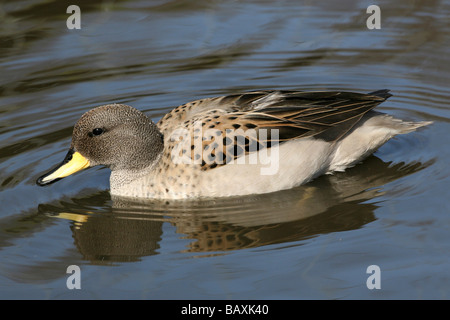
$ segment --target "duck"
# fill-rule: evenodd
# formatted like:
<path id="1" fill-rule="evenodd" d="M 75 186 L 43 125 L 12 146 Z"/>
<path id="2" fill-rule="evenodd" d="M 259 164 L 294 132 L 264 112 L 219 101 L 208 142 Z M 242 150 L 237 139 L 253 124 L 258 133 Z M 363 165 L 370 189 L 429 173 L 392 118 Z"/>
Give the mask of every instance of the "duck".
<path id="1" fill-rule="evenodd" d="M 100 165 L 110 168 L 110 195 L 121 197 L 161 199 L 184 199 L 240 196 L 269 193 L 293 188 L 305 184 L 322 175 L 345 171 L 361 162 L 389 140 L 399 134 L 405 134 L 432 123 L 428 121 L 411 122 L 398 119 L 373 109 L 392 95 L 388 89 L 366 93 L 335 91 L 263 90 L 199 99 L 174 108 L 156 123 L 136 108 L 122 104 L 107 104 L 92 109 L 83 114 L 75 124 L 69 150 L 61 163 L 37 179 L 37 185 L 46 186 L 84 169 Z"/>

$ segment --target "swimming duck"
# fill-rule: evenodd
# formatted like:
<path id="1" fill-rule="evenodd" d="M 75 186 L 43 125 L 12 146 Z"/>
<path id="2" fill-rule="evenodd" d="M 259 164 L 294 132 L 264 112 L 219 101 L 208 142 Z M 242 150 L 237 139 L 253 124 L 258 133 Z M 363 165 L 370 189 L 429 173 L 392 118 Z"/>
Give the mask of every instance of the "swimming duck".
<path id="1" fill-rule="evenodd" d="M 167 114 L 156 124 L 141 111 L 123 104 L 112 104 L 100 106 L 83 114 L 74 127 L 70 148 L 63 162 L 37 180 L 38 185 L 45 186 L 86 168 L 104 164 L 111 169 L 110 190 L 112 195 L 129 197 L 171 199 L 232 196 L 267 193 L 299 186 L 323 174 L 342 171 L 359 163 L 395 135 L 409 133 L 432 122 L 406 122 L 372 110 L 392 95 L 386 89 L 366 94 L 336 91 L 309 91 L 256 91 L 198 100 L 181 105 Z"/>

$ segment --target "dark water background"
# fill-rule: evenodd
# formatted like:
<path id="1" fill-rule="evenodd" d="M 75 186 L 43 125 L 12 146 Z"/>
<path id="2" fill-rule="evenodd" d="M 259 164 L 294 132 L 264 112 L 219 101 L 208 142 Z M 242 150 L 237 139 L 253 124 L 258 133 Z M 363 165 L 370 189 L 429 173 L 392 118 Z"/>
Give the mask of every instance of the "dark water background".
<path id="1" fill-rule="evenodd" d="M 43 1 L 6 1 L 0 4 L 0 298 L 49 299 L 306 299 L 450 299 L 449 111 L 450 53 L 450 1 L 263 1 Z M 147 113 L 156 121 L 174 106 L 199 98 L 253 89 L 281 89 L 370 91 L 387 88 L 395 95 L 378 109 L 407 120 L 434 120 L 433 126 L 392 140 L 366 161 L 344 173 L 322 177 L 302 187 L 269 195 L 205 201 L 169 203 L 154 201 L 127 204 L 110 198 L 108 187 L 109 170 L 102 168 L 89 169 L 44 189 L 35 186 L 35 178 L 63 159 L 70 141 L 73 124 L 82 113 L 95 106 L 113 102 L 129 104 Z M 73 3 L 81 7 L 81 30 L 66 29 L 66 8 Z M 381 9 L 381 30 L 368 30 L 366 7 L 376 3 Z M 68 265 L 78 265 L 81 270 L 81 290 L 69 290 L 66 285 Z M 381 271 L 381 289 L 368 290 L 366 268 L 377 264 Z"/>

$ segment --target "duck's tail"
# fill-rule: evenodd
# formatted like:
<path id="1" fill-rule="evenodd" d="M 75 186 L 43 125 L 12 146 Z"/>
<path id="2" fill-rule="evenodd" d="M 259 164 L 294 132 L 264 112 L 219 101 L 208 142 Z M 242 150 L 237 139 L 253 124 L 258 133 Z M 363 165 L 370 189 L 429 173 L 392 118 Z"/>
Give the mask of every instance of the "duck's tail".
<path id="1" fill-rule="evenodd" d="M 398 119 L 392 118 L 390 122 L 391 123 L 391 127 L 397 131 L 398 133 L 396 134 L 406 134 L 414 131 L 421 127 L 429 125 L 433 123 L 432 121 L 423 121 L 417 122 L 405 121 Z"/>
<path id="2" fill-rule="evenodd" d="M 425 121 L 415 122 L 405 121 L 398 119 L 396 119 L 391 116 L 386 115 L 385 117 L 378 117 L 377 119 L 380 127 L 389 128 L 393 130 L 397 134 L 405 134 L 416 130 L 421 127 L 432 124 L 432 121 Z M 393 95 L 388 92 L 391 90 L 385 89 L 381 89 L 368 94 L 379 97 L 385 100 Z"/>

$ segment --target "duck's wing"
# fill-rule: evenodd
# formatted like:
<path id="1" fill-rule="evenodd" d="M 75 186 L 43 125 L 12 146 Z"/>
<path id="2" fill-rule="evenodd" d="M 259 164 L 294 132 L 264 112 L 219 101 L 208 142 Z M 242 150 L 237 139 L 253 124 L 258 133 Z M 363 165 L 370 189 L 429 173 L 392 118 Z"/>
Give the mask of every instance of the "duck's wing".
<path id="1" fill-rule="evenodd" d="M 380 90 L 368 94 L 334 91 L 330 92 L 317 91 L 313 92 L 293 91 L 259 91 L 199 100 L 177 107 L 160 120 L 158 125 L 163 134 L 169 134 L 175 129 L 181 127 L 204 132 L 209 130 L 209 136 L 216 136 L 216 139 L 203 139 L 202 148 L 211 148 L 214 142 L 218 143 L 219 137 L 224 147 L 224 152 L 220 156 L 226 159 L 234 159 L 242 154 L 259 150 L 264 147 L 270 147 L 277 143 L 310 136 L 332 142 L 338 140 L 351 130 L 366 113 L 391 96 L 387 90 Z M 226 136 L 234 138 L 234 143 L 230 143 Z M 226 148 L 227 144 L 233 144 L 234 148 Z M 236 144 L 243 148 L 242 152 L 236 147 Z M 238 139 L 245 144 L 239 144 Z"/>

